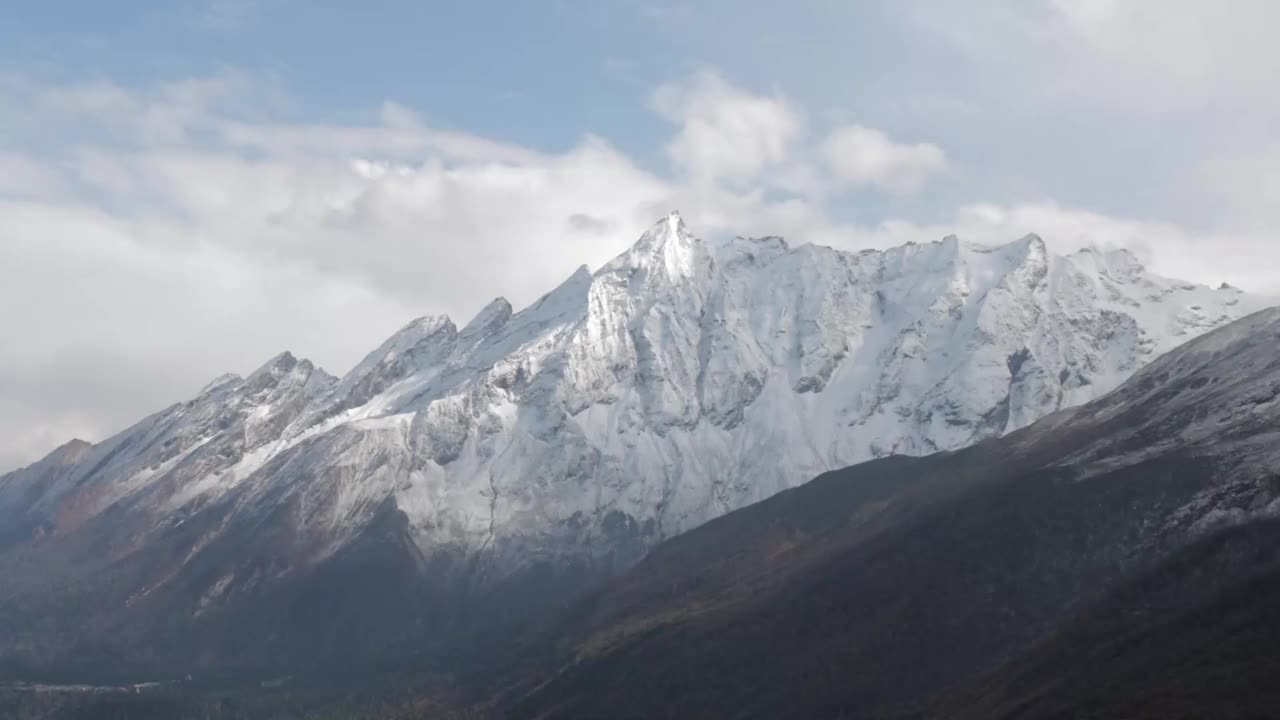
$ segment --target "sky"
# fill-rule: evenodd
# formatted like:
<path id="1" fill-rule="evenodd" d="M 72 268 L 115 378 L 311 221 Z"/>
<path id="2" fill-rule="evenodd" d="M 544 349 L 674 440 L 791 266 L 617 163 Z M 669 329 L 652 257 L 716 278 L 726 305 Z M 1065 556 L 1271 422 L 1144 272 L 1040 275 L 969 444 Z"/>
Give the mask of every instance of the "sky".
<path id="1" fill-rule="evenodd" d="M 790 0 L 556 0 L 513 2 L 222 0 L 91 3 L 50 0 L 9 7 L 0 26 L 0 472 L 32 462 L 74 436 L 97 442 L 199 389 L 225 371 L 245 374 L 285 348 L 339 374 L 411 318 L 444 312 L 461 324 L 495 296 L 527 304 L 584 264 L 596 269 L 672 208 L 702 237 L 772 234 L 851 250 L 959 237 L 994 244 L 1037 232 L 1059 253 L 1087 246 L 1130 248 L 1159 274 L 1265 293 L 1280 293 L 1280 47 L 1271 37 L 1280 20 L 1280 4 L 1265 0 L 971 0 Z"/>

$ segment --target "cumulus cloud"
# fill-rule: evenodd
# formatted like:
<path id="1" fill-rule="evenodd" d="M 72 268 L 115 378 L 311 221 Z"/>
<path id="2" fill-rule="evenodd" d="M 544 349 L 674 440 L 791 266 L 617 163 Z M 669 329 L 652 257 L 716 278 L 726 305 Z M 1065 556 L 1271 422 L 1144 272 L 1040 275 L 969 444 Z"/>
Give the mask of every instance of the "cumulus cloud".
<path id="1" fill-rule="evenodd" d="M 788 159 L 788 151 L 800 133 L 802 125 L 799 115 L 784 99 L 751 94 L 726 83 L 717 73 L 702 71 L 685 80 L 660 86 L 653 94 L 652 104 L 661 115 L 680 126 L 676 135 L 667 145 L 667 153 L 674 163 L 684 169 L 692 180 L 702 183 L 724 180 L 742 182 L 751 180 L 765 168 L 778 165 Z"/>
<path id="2" fill-rule="evenodd" d="M 841 182 L 857 185 L 874 185 L 895 193 L 912 193 L 920 190 L 931 177 L 946 170 L 947 164 L 945 153 L 938 146 L 928 143 L 906 144 L 894 142 L 883 131 L 855 125 L 838 128 L 829 134 L 822 146 L 822 154 L 833 176 Z"/>
<path id="3" fill-rule="evenodd" d="M 191 394 L 207 380 L 228 370 L 247 371 L 263 358 L 266 347 L 290 347 L 327 358 L 349 358 L 348 340 L 371 341 L 394 326 L 389 317 L 408 315 L 410 309 L 359 283 L 315 273 L 292 263 L 249 258 L 212 242 L 189 240 L 190 227 L 153 218 L 125 219 L 82 204 L 0 201 L 0 323 L 7 335 L 0 356 L 0 395 L 6 399 L 0 418 L 0 459 L 17 466 L 75 435 L 95 441 L 137 419 Z M 373 328 L 362 328 L 355 315 L 362 314 Z"/>

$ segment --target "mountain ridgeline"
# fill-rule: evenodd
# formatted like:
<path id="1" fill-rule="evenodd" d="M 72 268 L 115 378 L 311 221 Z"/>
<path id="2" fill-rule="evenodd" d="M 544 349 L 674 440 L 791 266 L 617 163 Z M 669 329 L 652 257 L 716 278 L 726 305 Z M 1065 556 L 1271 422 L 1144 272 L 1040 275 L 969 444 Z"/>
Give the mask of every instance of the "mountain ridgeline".
<path id="1" fill-rule="evenodd" d="M 1274 711 L 1280 607 L 1273 604 L 1280 581 L 1280 351 L 1280 310 L 1267 310 L 1177 348 L 1098 401 L 1047 417 L 1025 429 L 955 452 L 876 460 L 832 473 L 716 520 L 660 546 L 633 570 L 574 605 L 524 648 L 510 675 L 524 680 L 505 690 L 499 717 L 561 718 L 652 717 L 890 718 L 1267 717 Z"/>
<path id="2" fill-rule="evenodd" d="M 775 716 L 801 695 L 817 715 L 920 708 L 918 700 L 1014 657 L 1085 606 L 1091 594 L 1221 523 L 1232 524 L 1272 507 L 1253 419 L 1266 416 L 1270 401 L 1241 399 L 1271 366 L 1249 337 L 1271 338 L 1264 314 L 1185 344 L 1252 312 L 1262 301 L 1229 287 L 1213 289 L 1154 276 L 1124 250 L 1053 255 L 1035 235 L 997 248 L 944 241 L 854 254 L 772 238 L 702 242 L 673 213 L 644 234 L 633 247 L 594 273 L 583 268 L 524 311 L 497 298 L 461 329 L 445 316 L 414 320 L 339 379 L 285 352 L 245 378 L 232 376 L 98 444 L 75 442 L 0 481 L 0 671 L 15 678 L 169 679 L 192 674 L 246 677 L 362 666 L 405 658 L 445 664 L 510 645 L 515 629 L 627 570 L 564 617 L 551 613 L 552 636 L 525 635 L 496 676 L 510 683 L 495 701 L 508 715 L 586 717 L 623 702 L 640 716 L 723 716 L 729 706 Z M 1215 342 L 1257 366 L 1211 371 Z"/>

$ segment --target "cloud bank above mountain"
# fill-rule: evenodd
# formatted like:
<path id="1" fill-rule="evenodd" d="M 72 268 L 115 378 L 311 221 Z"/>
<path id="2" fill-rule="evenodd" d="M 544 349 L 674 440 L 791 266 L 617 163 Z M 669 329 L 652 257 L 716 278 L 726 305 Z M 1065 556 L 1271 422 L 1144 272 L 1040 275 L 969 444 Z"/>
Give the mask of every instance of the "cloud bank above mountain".
<path id="1" fill-rule="evenodd" d="M 138 416 L 185 397 L 219 372 L 246 371 L 285 347 L 340 373 L 411 316 L 445 312 L 462 322 L 498 294 L 522 306 L 585 263 L 594 268 L 625 248 L 656 218 L 676 207 L 703 237 L 771 234 L 848 249 L 931 241 L 953 233 L 975 241 L 1004 242 L 1034 230 L 1061 252 L 1085 245 L 1129 246 L 1159 273 L 1214 284 L 1225 281 L 1264 293 L 1278 289 L 1270 270 L 1280 258 L 1267 229 L 1275 215 L 1275 144 L 1244 143 L 1249 133 L 1200 156 L 1181 180 L 1189 196 L 1221 208 L 1238 222 L 1192 228 L 1164 217 L 1130 216 L 1055 201 L 1051 183 L 1010 176 L 1010 194 L 970 183 L 985 157 L 947 135 L 933 136 L 803 102 L 784 88 L 746 83 L 703 63 L 651 86 L 634 100 L 665 132 L 654 158 L 628 151 L 603 128 L 551 149 L 436 125 L 395 98 L 322 121 L 302 112 L 288 87 L 268 74 L 233 70 L 151 83 L 73 78 L 28 67 L 0 75 L 0 302 L 6 342 L 0 349 L 0 395 L 9 400 L 0 419 L 0 470 L 30 461 L 74 435 L 98 440 Z M 1231 40 L 1242 19 L 1215 11 L 1197 31 L 1149 3 L 1051 2 L 1034 11 L 994 1 L 979 14 L 914 2 L 902 6 L 921 37 L 985 70 L 992 88 L 1042 114 L 1065 111 L 1143 118 L 1148 106 L 1177 112 L 1215 102 L 1227 112 L 1251 107 L 1259 124 L 1280 111 L 1260 69 L 1275 53 L 1261 42 Z M 987 95 L 957 98 L 904 89 L 901 100 L 960 120 Z M 652 18 L 696 33 L 706 16 L 673 8 Z M 1136 32 L 1149 34 L 1155 45 L 1145 51 L 1120 41 Z M 999 127 L 986 129 L 992 153 L 1001 153 Z M 725 22 L 751 22 L 750 8 Z"/>

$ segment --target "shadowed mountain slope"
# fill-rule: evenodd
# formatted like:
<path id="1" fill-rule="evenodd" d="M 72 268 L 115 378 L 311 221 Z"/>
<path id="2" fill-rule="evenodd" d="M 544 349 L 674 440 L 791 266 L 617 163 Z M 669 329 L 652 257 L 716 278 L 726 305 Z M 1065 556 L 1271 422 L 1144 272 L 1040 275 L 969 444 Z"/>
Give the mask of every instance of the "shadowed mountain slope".
<path id="1" fill-rule="evenodd" d="M 1153 569 L 1221 530 L 1263 521 L 1280 511 L 1280 312 L 1269 309 L 1191 342 L 1152 363 L 1114 392 L 1085 406 L 1055 414 L 1023 430 L 955 453 L 878 460 L 839 471 L 708 524 L 660 546 L 635 568 L 565 614 L 525 649 L 502 696 L 503 715 L 563 719 L 567 717 L 915 717 L 926 710 L 929 699 L 971 683 L 1036 646 L 1063 624 L 1106 601 L 1123 583 Z M 1223 594 L 1243 589 L 1238 575 L 1212 572 L 1212 562 L 1203 572 Z"/>
<path id="2" fill-rule="evenodd" d="M 1228 528 L 1178 553 L 1115 592 L 1052 635 L 1050 639 L 986 677 L 936 704 L 931 715 L 954 720 L 997 720 L 1023 718 L 1121 717 L 1136 720 L 1179 718 L 1261 718 L 1274 716 L 1280 705 L 1280 685 L 1275 681 L 1280 671 L 1280 521 L 1268 518 Z"/>

